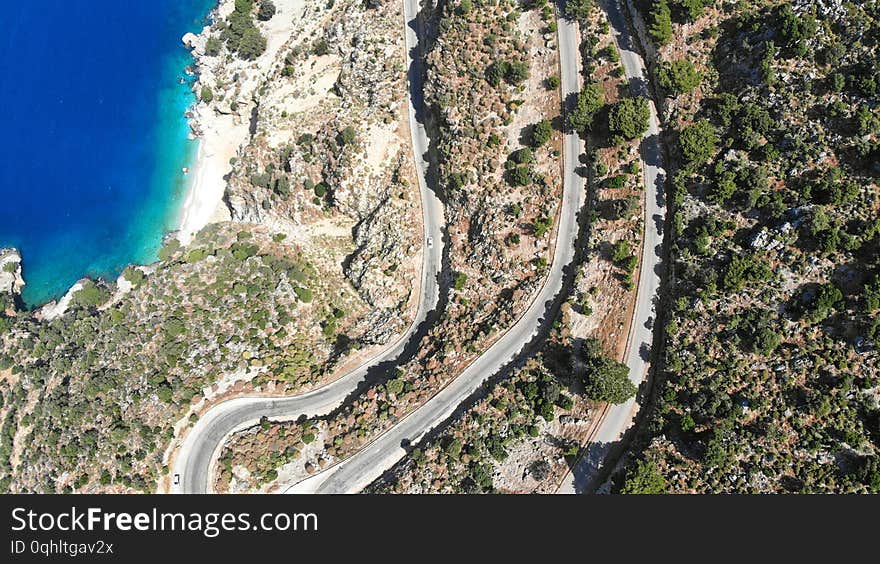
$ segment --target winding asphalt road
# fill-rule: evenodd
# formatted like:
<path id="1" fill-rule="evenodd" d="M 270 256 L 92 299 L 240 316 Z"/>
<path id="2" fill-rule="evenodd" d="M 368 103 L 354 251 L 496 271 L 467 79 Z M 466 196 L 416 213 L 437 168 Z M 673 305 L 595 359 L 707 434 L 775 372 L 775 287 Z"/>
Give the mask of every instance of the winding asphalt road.
<path id="1" fill-rule="evenodd" d="M 602 5 L 608 16 L 613 34 L 621 55 L 621 61 L 633 95 L 649 99 L 650 114 L 649 127 L 640 145 L 645 192 L 644 239 L 637 296 L 625 356 L 625 364 L 630 368 L 629 378 L 638 387 L 647 376 L 650 365 L 653 328 L 659 297 L 663 234 L 666 207 L 664 186 L 666 174 L 662 166 L 663 159 L 660 143 L 660 128 L 656 110 L 647 86 L 645 66 L 633 43 L 626 20 L 616 0 L 605 0 Z M 579 493 L 583 492 L 613 447 L 631 424 L 636 410 L 636 403 L 634 398 L 625 403 L 608 407 L 584 455 L 566 477 L 557 493 Z"/>
<path id="2" fill-rule="evenodd" d="M 563 142 L 563 195 L 555 252 L 544 286 L 520 320 L 444 389 L 353 456 L 288 489 L 288 493 L 357 493 L 406 455 L 405 445 L 415 443 L 433 428 L 447 419 L 479 386 L 515 357 L 544 324 L 547 306 L 561 290 L 565 268 L 574 260 L 578 228 L 578 212 L 584 205 L 585 181 L 576 170 L 584 145 L 577 134 L 566 133 Z M 181 492 L 207 492 L 208 470 L 224 439 L 235 430 L 254 424 L 262 416 L 287 419 L 328 413 L 352 392 L 371 366 L 396 357 L 436 303 L 438 292 L 436 280 L 440 267 L 442 206 L 427 188 L 425 178 L 428 143 L 423 126 L 416 121 L 416 106 L 421 107 L 421 75 L 418 59 L 412 57 L 418 45 L 418 0 L 404 0 L 407 48 L 410 59 L 410 117 L 413 147 L 416 157 L 427 234 L 433 234 L 434 248 L 425 247 L 424 290 L 416 321 L 405 338 L 385 354 L 324 388 L 291 399 L 236 399 L 217 406 L 202 417 L 185 441 L 174 470 L 183 476 Z M 631 380 L 640 384 L 647 371 L 659 277 L 658 270 L 664 210 L 662 186 L 664 174 L 660 168 L 659 127 L 652 103 L 650 131 L 641 145 L 647 191 L 645 241 L 636 309 L 627 356 Z M 562 97 L 568 101 L 580 91 L 580 58 L 577 26 L 561 18 L 558 23 Z M 615 3 L 606 7 L 620 47 L 626 73 L 636 91 L 646 88 L 641 60 L 629 43 L 625 22 Z M 609 409 L 594 439 L 594 446 L 615 440 L 629 424 L 634 406 L 633 401 Z M 579 491 L 579 479 L 589 475 L 589 466 L 577 467 L 570 477 L 570 491 Z"/>
<path id="3" fill-rule="evenodd" d="M 585 201 L 585 179 L 577 173 L 577 166 L 584 145 L 577 134 L 569 133 L 563 137 L 563 197 L 554 255 L 545 284 L 523 316 L 497 341 L 455 379 L 430 400 L 402 419 L 393 427 L 357 453 L 326 471 L 288 489 L 288 493 L 354 493 L 360 491 L 390 468 L 407 453 L 402 445 L 415 443 L 429 431 L 452 415 L 456 408 L 484 382 L 517 356 L 525 344 L 531 341 L 543 324 L 547 305 L 561 291 L 565 267 L 573 262 L 578 231 L 578 213 Z M 562 99 L 567 100 L 580 91 L 580 61 L 576 25 L 559 19 L 559 32 Z M 406 20 L 410 21 L 418 9 L 418 0 L 405 0 Z M 407 27 L 407 44 L 415 39 L 412 27 Z"/>
<path id="4" fill-rule="evenodd" d="M 305 394 L 286 398 L 238 398 L 218 404 L 203 415 L 187 436 L 176 456 L 170 493 L 207 493 L 210 471 L 224 441 L 232 432 L 255 425 L 264 415 L 270 419 L 287 420 L 296 419 L 303 415 L 310 417 L 325 415 L 341 404 L 346 397 L 354 393 L 371 368 L 399 357 L 410 341 L 426 331 L 422 325 L 439 301 L 438 279 L 442 264 L 444 215 L 442 203 L 428 187 L 426 180 L 428 165 L 424 157 L 428 152 L 429 142 L 423 124 L 418 121 L 415 105 L 422 106 L 421 58 L 412 56 L 418 40 L 411 25 L 414 11 L 406 14 L 407 32 L 407 54 L 409 61 L 408 79 L 410 94 L 409 118 L 412 144 L 417 171 L 425 231 L 420 301 L 414 321 L 406 333 L 389 349 L 334 382 Z M 426 244 L 429 237 L 432 241 L 431 245 Z"/>

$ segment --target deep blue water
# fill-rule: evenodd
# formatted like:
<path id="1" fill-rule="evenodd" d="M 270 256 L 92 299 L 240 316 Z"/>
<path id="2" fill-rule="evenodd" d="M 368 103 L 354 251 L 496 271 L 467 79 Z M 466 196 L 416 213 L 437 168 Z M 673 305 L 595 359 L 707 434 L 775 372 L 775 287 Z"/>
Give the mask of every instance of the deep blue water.
<path id="1" fill-rule="evenodd" d="M 60 296 L 82 275 L 113 277 L 128 264 L 154 261 L 165 231 L 175 228 L 188 180 L 180 170 L 193 162 L 198 143 L 189 140 L 185 110 L 195 101 L 189 85 L 177 82 L 192 59 L 179 38 L 188 31 L 199 31 L 216 0 L 43 0 L 39 2 L 11 2 L 4 5 L 3 35 L 0 39 L 0 246 L 16 246 L 22 251 L 25 281 L 24 300 L 31 307 Z"/>

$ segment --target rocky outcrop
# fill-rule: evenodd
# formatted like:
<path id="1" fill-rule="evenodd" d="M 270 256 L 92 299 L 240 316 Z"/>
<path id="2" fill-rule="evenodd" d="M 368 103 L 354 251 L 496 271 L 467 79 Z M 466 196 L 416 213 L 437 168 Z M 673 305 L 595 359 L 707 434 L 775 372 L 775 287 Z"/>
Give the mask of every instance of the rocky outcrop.
<path id="1" fill-rule="evenodd" d="M 8 248 L 0 249 L 0 294 L 11 294 L 15 296 L 19 296 L 25 283 L 22 276 L 21 257 L 19 253 L 16 249 Z"/>
<path id="2" fill-rule="evenodd" d="M 209 28 L 200 35 L 183 38 L 199 61 L 200 81 L 214 89 L 210 111 L 222 113 L 221 104 L 237 100 L 237 119 L 249 119 L 250 139 L 242 145 L 228 178 L 224 199 L 233 221 L 265 225 L 311 250 L 318 269 L 346 278 L 366 305 L 375 310 L 368 319 L 385 323 L 384 328 L 373 328 L 368 340 L 380 339 L 398 324 L 386 324 L 410 304 L 420 234 L 416 187 L 406 131 L 404 50 L 397 6 L 390 2 L 369 7 L 360 2 L 346 1 L 320 12 L 307 5 L 285 10 L 299 15 L 290 26 L 269 41 L 267 53 L 247 66 L 225 55 L 205 56 L 207 38 L 218 34 Z M 272 64 L 265 64 L 264 57 L 274 58 Z"/>
<path id="3" fill-rule="evenodd" d="M 57 301 L 53 300 L 44 305 L 37 313 L 38 317 L 45 321 L 49 321 L 64 315 L 69 308 L 75 294 L 84 288 L 87 279 L 83 279 L 78 281 L 66 292 L 64 296 Z"/>

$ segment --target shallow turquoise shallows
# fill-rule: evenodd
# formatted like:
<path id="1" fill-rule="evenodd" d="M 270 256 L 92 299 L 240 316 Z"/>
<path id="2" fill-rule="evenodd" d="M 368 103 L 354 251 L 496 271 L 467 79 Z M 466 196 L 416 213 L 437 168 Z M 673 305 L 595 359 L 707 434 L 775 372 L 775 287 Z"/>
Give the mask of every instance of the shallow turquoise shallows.
<path id="1" fill-rule="evenodd" d="M 4 7 L 4 33 L 0 43 L 0 197 L 0 246 L 15 246 L 22 251 L 26 285 L 22 299 L 31 307 L 60 296 L 81 276 L 115 277 L 126 264 L 155 261 L 164 233 L 176 227 L 188 180 L 181 170 L 193 164 L 198 144 L 188 139 L 189 129 L 184 113 L 195 101 L 185 69 L 193 61 L 181 41 L 183 33 L 200 30 L 216 0 L 161 0 L 139 1 L 99 0 L 45 0 L 41 2 L 14 2 Z"/>

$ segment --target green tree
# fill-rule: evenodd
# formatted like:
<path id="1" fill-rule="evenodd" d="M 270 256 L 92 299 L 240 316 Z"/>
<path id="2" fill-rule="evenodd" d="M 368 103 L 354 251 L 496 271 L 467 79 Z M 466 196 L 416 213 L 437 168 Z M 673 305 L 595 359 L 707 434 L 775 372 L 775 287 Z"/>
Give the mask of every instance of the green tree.
<path id="1" fill-rule="evenodd" d="M 508 181 L 513 186 L 525 186 L 529 184 L 531 178 L 529 167 L 526 165 L 520 165 L 511 169 L 508 174 Z"/>
<path id="2" fill-rule="evenodd" d="M 718 139 L 712 124 L 706 120 L 700 120 L 684 129 L 680 134 L 679 143 L 684 159 L 688 162 L 699 165 L 705 163 L 713 156 L 716 151 Z"/>
<path id="3" fill-rule="evenodd" d="M 234 52 L 241 58 L 247 60 L 254 60 L 266 50 L 266 39 L 261 35 L 252 18 L 253 0 L 236 0 L 234 10 L 226 20 L 226 24 L 221 34 L 221 38 L 225 41 L 230 50 Z"/>
<path id="4" fill-rule="evenodd" d="M 245 60 L 254 60 L 265 52 L 267 45 L 266 40 L 255 26 L 246 30 L 243 35 L 237 49 L 238 55 Z"/>
<path id="5" fill-rule="evenodd" d="M 741 290 L 747 283 L 756 283 L 768 281 L 772 276 L 772 271 L 768 265 L 763 261 L 751 255 L 736 254 L 731 259 L 722 279 L 722 284 L 725 289 L 729 291 L 734 292 Z"/>
<path id="6" fill-rule="evenodd" d="M 545 119 L 534 125 L 531 134 L 531 144 L 534 149 L 542 146 L 550 140 L 553 131 L 551 122 Z"/>
<path id="7" fill-rule="evenodd" d="M 606 217 L 613 220 L 628 218 L 638 209 L 641 202 L 639 198 L 635 196 L 627 196 L 629 197 L 612 200 L 608 205 Z"/>
<path id="8" fill-rule="evenodd" d="M 840 289 L 834 283 L 828 283 L 819 287 L 808 307 L 809 311 L 808 318 L 811 322 L 816 323 L 821 322 L 831 315 L 833 311 L 842 309 L 845 303 L 843 295 Z"/>
<path id="9" fill-rule="evenodd" d="M 201 100 L 206 103 L 210 103 L 213 99 L 213 93 L 210 87 L 204 85 L 201 90 L 200 95 Z"/>
<path id="10" fill-rule="evenodd" d="M 689 92 L 696 88 L 700 83 L 702 79 L 701 75 L 696 69 L 691 61 L 687 59 L 680 59 L 672 62 L 663 62 L 659 67 L 657 71 L 657 80 L 659 85 L 665 90 L 671 94 L 675 95 Z"/>
<path id="11" fill-rule="evenodd" d="M 568 126 L 573 130 L 579 133 L 584 134 L 591 129 L 595 115 L 605 105 L 604 94 L 600 84 L 592 82 L 586 84 L 578 96 L 576 107 L 567 114 Z"/>
<path id="12" fill-rule="evenodd" d="M 533 162 L 534 156 L 532 150 L 528 147 L 524 147 L 513 152 L 510 156 L 510 160 L 518 164 L 527 164 Z"/>
<path id="13" fill-rule="evenodd" d="M 402 378 L 395 378 L 390 380 L 386 384 L 386 389 L 389 394 L 397 395 L 401 393 L 404 389 L 405 383 Z"/>
<path id="14" fill-rule="evenodd" d="M 716 204 L 722 205 L 728 201 L 737 191 L 737 185 L 735 181 L 736 176 L 733 172 L 725 170 L 717 178 L 714 186 L 710 191 L 708 195 L 708 200 Z"/>
<path id="15" fill-rule="evenodd" d="M 625 99 L 619 102 L 613 107 L 609 113 L 609 129 L 612 135 L 620 135 L 627 139 L 634 139 L 643 135 L 648 130 L 650 115 L 650 111 L 647 100 L 643 97 Z"/>
<path id="16" fill-rule="evenodd" d="M 552 227 L 553 221 L 551 217 L 546 215 L 542 215 L 535 219 L 532 226 L 533 232 L 536 237 L 543 237 L 550 229 Z"/>
<path id="17" fill-rule="evenodd" d="M 710 0 L 676 0 L 676 3 L 680 9 L 682 11 L 687 15 L 688 20 L 693 22 L 701 16 L 707 3 L 712 1 Z"/>
<path id="18" fill-rule="evenodd" d="M 648 30 L 651 37 L 658 45 L 666 45 L 672 38 L 673 33 L 672 26 L 672 15 L 667 0 L 660 0 L 656 2 L 651 10 L 649 18 L 651 23 Z"/>
<path id="19" fill-rule="evenodd" d="M 508 64 L 506 73 L 505 74 L 505 80 L 512 85 L 518 85 L 528 79 L 529 75 L 529 67 L 525 62 L 515 61 Z"/>
<path id="20" fill-rule="evenodd" d="M 639 460 L 634 468 L 630 469 L 621 488 L 620 493 L 625 494 L 661 494 L 666 492 L 667 488 L 667 482 L 654 463 L 644 460 Z"/>
<path id="21" fill-rule="evenodd" d="M 106 288 L 96 285 L 92 280 L 86 280 L 83 284 L 80 290 L 73 294 L 71 302 L 76 306 L 84 308 L 94 308 L 108 301 L 110 297 L 110 293 Z"/>
<path id="22" fill-rule="evenodd" d="M 620 404 L 635 396 L 638 388 L 629 380 L 629 368 L 624 364 L 607 357 L 602 353 L 600 343 L 595 339 L 590 339 L 584 345 L 582 356 L 586 369 L 584 383 L 584 389 L 587 397 L 594 401 Z"/>
<path id="23" fill-rule="evenodd" d="M 591 13 L 594 6 L 593 0 L 567 0 L 565 3 L 564 13 L 566 18 L 570 20 L 581 21 L 587 21 Z"/>
<path id="24" fill-rule="evenodd" d="M 807 51 L 806 41 L 817 33 L 818 23 L 815 17 L 811 14 L 797 15 L 789 4 L 784 4 L 779 7 L 776 15 L 779 26 L 780 33 L 784 41 L 784 46 L 798 56 L 804 56 Z"/>
<path id="25" fill-rule="evenodd" d="M 880 275 L 876 275 L 871 282 L 867 283 L 864 290 L 865 308 L 868 313 L 880 309 Z"/>
<path id="26" fill-rule="evenodd" d="M 486 79 L 489 84 L 493 86 L 498 86 L 504 78 L 508 71 L 509 63 L 503 60 L 499 60 L 489 65 L 486 70 Z"/>

